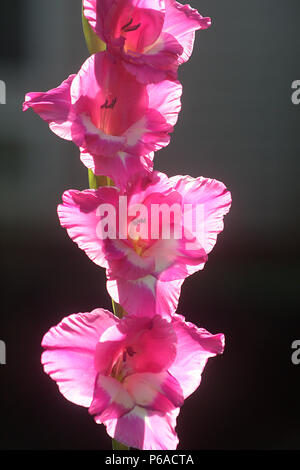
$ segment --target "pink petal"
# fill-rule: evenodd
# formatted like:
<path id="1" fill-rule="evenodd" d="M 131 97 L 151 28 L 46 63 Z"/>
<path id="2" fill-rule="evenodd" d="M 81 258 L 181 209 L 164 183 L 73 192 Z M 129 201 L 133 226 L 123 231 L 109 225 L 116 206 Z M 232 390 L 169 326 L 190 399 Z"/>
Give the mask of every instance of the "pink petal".
<path id="1" fill-rule="evenodd" d="M 142 317 L 126 316 L 116 327 L 124 334 L 126 334 L 126 347 L 131 349 L 132 353 L 127 355 L 126 363 L 129 368 L 133 371 L 140 373 L 144 372 L 159 373 L 166 370 L 172 363 L 176 355 L 176 336 L 170 323 L 157 315 L 152 320 L 146 316 Z"/>
<path id="2" fill-rule="evenodd" d="M 149 275 L 135 281 L 120 279 L 107 280 L 107 289 L 111 297 L 124 308 L 124 310 L 135 316 L 147 316 L 152 317 L 158 314 L 165 318 L 169 318 L 176 310 L 179 299 L 181 287 L 183 280 L 178 280 L 166 282 L 161 282 L 151 275 Z"/>
<path id="3" fill-rule="evenodd" d="M 110 375 L 112 371 L 113 366 L 117 360 L 122 354 L 126 344 L 126 335 L 120 331 L 119 326 L 120 320 L 116 318 L 116 322 L 110 327 L 106 329 L 100 337 L 98 342 L 96 346 L 95 355 L 95 367 L 100 374 L 105 375 Z"/>
<path id="4" fill-rule="evenodd" d="M 118 10 L 114 24 L 111 25 L 114 30 L 114 35 L 116 38 L 121 37 L 125 38 L 124 48 L 130 53 L 135 54 L 143 51 L 158 39 L 162 29 L 164 21 L 164 1 L 160 0 L 118 0 L 117 12 Z M 128 24 L 129 17 L 134 30 L 125 33 L 124 25 Z M 134 29 L 135 25 L 139 25 L 138 29 Z M 129 31 L 131 28 L 129 25 Z"/>
<path id="5" fill-rule="evenodd" d="M 153 83 L 157 83 L 167 79 L 173 78 L 173 73 L 170 78 L 168 73 L 164 70 L 155 67 L 151 65 L 158 62 L 153 58 L 147 56 L 143 53 L 141 61 L 137 63 L 127 62 L 124 59 L 124 66 L 130 73 L 134 75 L 139 82 L 146 84 Z M 147 66 L 145 62 L 148 62 Z"/>
<path id="6" fill-rule="evenodd" d="M 178 280 L 174 280 L 165 282 L 158 280 L 156 286 L 157 301 L 156 310 L 158 314 L 164 317 L 168 314 L 171 315 L 176 311 L 178 305 L 181 289 L 184 279 L 180 279 Z"/>
<path id="7" fill-rule="evenodd" d="M 74 136 L 79 142 L 82 138 L 81 133 L 81 127 L 76 115 L 72 111 L 71 98 L 70 93 L 71 85 L 76 75 L 70 75 L 61 85 L 47 92 L 35 92 L 26 94 L 24 103 L 23 104 L 23 112 L 30 108 L 31 108 L 44 120 L 49 123 L 49 126 L 52 131 L 60 137 L 67 140 L 73 140 Z"/>
<path id="8" fill-rule="evenodd" d="M 118 419 L 109 420 L 104 423 L 107 429 L 107 433 L 118 441 L 130 447 L 146 450 L 171 450 L 176 449 L 178 442 L 178 438 L 175 431 L 176 421 L 179 411 L 178 409 L 166 414 L 150 411 L 148 411 L 144 408 L 137 406 L 129 413 L 124 415 Z"/>
<path id="9" fill-rule="evenodd" d="M 110 279 L 121 277 L 127 280 L 135 280 L 140 278 L 146 276 L 154 270 L 154 262 L 153 258 L 149 257 L 143 257 L 139 255 L 135 251 L 132 246 L 128 245 L 122 240 L 112 240 L 112 243 L 118 252 L 123 253 L 123 257 L 118 259 L 110 260 L 109 264 L 108 275 Z"/>
<path id="10" fill-rule="evenodd" d="M 154 259 L 138 256 L 133 247 L 124 241 L 119 239 L 118 225 L 119 215 L 119 193 L 117 189 L 113 187 L 102 187 L 97 190 L 75 191 L 74 190 L 65 192 L 63 196 L 63 204 L 58 206 L 58 215 L 62 226 L 67 229 L 68 234 L 73 241 L 83 250 L 84 250 L 91 260 L 100 266 L 107 268 L 112 278 L 114 277 L 114 273 L 129 279 L 136 279 L 146 275 L 154 269 Z M 115 233 L 105 239 L 100 233 L 102 228 L 101 218 L 97 210 L 103 204 L 110 206 L 110 210 L 115 209 L 112 213 L 111 227 L 115 229 Z"/>
<path id="11" fill-rule="evenodd" d="M 207 17 L 202 17 L 197 10 L 192 8 L 188 4 L 183 5 L 173 0 L 166 0 L 166 13 L 163 31 L 173 36 L 183 48 L 183 52 L 179 59 L 179 64 L 187 61 L 191 55 L 193 50 L 195 31 L 201 29 L 206 29 L 210 27 L 211 23 L 211 19 Z"/>
<path id="12" fill-rule="evenodd" d="M 132 174 L 141 171 L 152 172 L 153 151 L 168 145 L 173 128 L 177 120 L 181 105 L 182 88 L 179 82 L 168 80 L 147 86 L 139 82 L 123 65 L 122 61 L 117 61 L 109 52 L 100 52 L 88 58 L 82 66 L 77 75 L 72 75 L 58 87 L 45 93 L 27 93 L 23 109 L 31 108 L 47 121 L 52 131 L 64 139 L 71 140 L 81 149 L 83 162 L 97 174 L 101 173 L 112 178 L 116 183 L 123 187 Z"/>
<path id="13" fill-rule="evenodd" d="M 105 420 L 118 418 L 124 414 L 127 413 L 134 408 L 135 404 L 131 396 L 124 387 L 123 384 L 114 378 L 99 374 L 96 381 L 94 395 L 92 403 L 89 409 L 89 413 L 93 415 L 96 422 L 102 424 Z"/>
<path id="14" fill-rule="evenodd" d="M 177 80 L 178 58 L 183 52 L 183 48 L 176 39 L 172 35 L 163 32 L 160 36 L 158 40 L 149 47 L 146 52 L 142 53 L 139 58 L 135 57 L 135 62 L 124 62 L 124 65 L 129 72 L 135 75 L 138 81 L 145 84 L 152 83 L 157 83 L 167 79 Z M 128 60 L 127 54 L 124 54 L 124 61 Z"/>
<path id="15" fill-rule="evenodd" d="M 185 322 L 183 317 L 178 315 L 173 315 L 173 324 L 177 337 L 177 352 L 175 360 L 168 370 L 177 380 L 183 392 L 184 398 L 187 398 L 190 394 L 194 392 L 201 382 L 201 375 L 208 359 L 222 353 L 224 349 L 225 339 L 223 334 L 219 334 L 213 335 L 204 329 L 198 328 L 190 322 Z"/>
<path id="16" fill-rule="evenodd" d="M 187 61 L 191 54 L 193 49 L 195 30 L 208 28 L 211 23 L 210 18 L 204 18 L 194 9 L 187 5 L 183 5 L 173 0 L 117 0 L 113 2 L 106 0 L 99 2 L 95 0 L 84 0 L 84 13 L 91 26 L 98 36 L 107 43 L 108 49 L 113 51 L 114 55 L 123 59 L 125 67 L 143 83 L 157 83 L 168 78 L 175 80 L 178 66 L 182 63 Z M 127 33 L 127 24 L 129 29 Z"/>
<path id="17" fill-rule="evenodd" d="M 126 71 L 121 63 L 117 62 L 106 52 L 100 52 L 89 57 L 82 66 L 72 83 L 71 90 L 71 98 L 74 109 L 80 117 L 85 128 L 85 140 L 81 146 L 89 153 L 111 157 L 117 152 L 126 149 L 126 139 L 124 135 L 125 131 L 142 118 L 147 110 L 148 104 L 148 98 L 145 86 L 137 82 L 135 78 Z"/>
<path id="18" fill-rule="evenodd" d="M 187 250 L 186 247 L 189 242 L 183 237 L 182 239 L 174 240 L 175 239 L 163 240 L 159 240 L 149 248 L 150 249 L 145 251 L 145 255 L 149 256 L 155 260 L 155 270 L 153 272 L 160 281 L 164 281 L 183 280 L 188 277 L 193 266 L 196 266 L 198 270 L 203 268 L 207 259 L 207 254 L 200 244 L 195 245 L 194 250 Z"/>
<path id="19" fill-rule="evenodd" d="M 42 340 L 42 346 L 45 350 L 42 354 L 41 360 L 45 371 L 52 379 L 56 381 L 60 391 L 68 400 L 76 404 L 87 407 L 90 406 L 93 397 L 94 385 L 97 372 L 94 365 L 94 356 L 97 343 L 102 332 L 107 328 L 116 322 L 115 317 L 108 311 L 101 309 L 97 309 L 90 313 L 85 313 L 75 314 L 65 318 L 55 327 L 51 328 Z"/>
<path id="20" fill-rule="evenodd" d="M 181 388 L 176 379 L 167 372 L 157 373 L 145 372 L 143 373 L 136 373 L 128 376 L 124 381 L 124 386 L 133 398 L 136 404 L 147 409 L 164 413 L 167 413 L 172 410 L 183 405 L 183 397 Z"/>
<path id="21" fill-rule="evenodd" d="M 88 111 L 94 125 L 110 136 L 120 136 L 137 121 L 143 117 L 148 105 L 148 99 L 145 86 L 137 82 L 136 79 L 125 70 L 121 63 L 114 60 L 111 55 L 105 52 L 101 52 L 91 56 L 87 59 L 74 79 L 71 86 L 71 95 L 72 103 L 78 111 Z M 106 99 L 110 102 L 115 98 L 116 100 L 115 104 L 111 109 L 102 107 Z M 101 122 L 103 118 L 105 122 Z"/>
<path id="22" fill-rule="evenodd" d="M 156 281 L 154 277 L 149 275 L 147 277 L 133 281 L 128 281 L 122 278 L 114 279 L 108 279 L 107 284 L 107 289 L 109 294 L 115 302 L 119 303 L 123 308 L 126 311 L 135 316 L 153 316 L 156 314 L 155 309 L 155 283 Z"/>
<path id="23" fill-rule="evenodd" d="M 91 260 L 100 266 L 105 267 L 109 266 L 107 259 L 108 257 L 117 258 L 124 256 L 121 252 L 117 252 L 113 244 L 109 239 L 105 240 L 101 238 L 98 232 L 101 218 L 97 214 L 98 207 L 102 204 L 109 204 L 114 207 L 118 198 L 119 194 L 117 189 L 113 187 L 103 187 L 98 190 L 86 190 L 81 192 L 73 190 L 63 193 L 63 204 L 58 206 L 58 214 L 62 227 L 66 228 L 69 236 L 83 250 L 84 250 Z"/>
<path id="24" fill-rule="evenodd" d="M 138 155 L 146 155 L 153 151 L 159 150 L 170 142 L 170 133 L 173 132 L 173 128 L 177 121 L 179 113 L 181 109 L 181 102 L 182 88 L 181 84 L 177 81 L 164 80 L 164 81 L 146 86 L 149 102 L 147 111 L 143 117 L 135 122 L 124 134 L 126 138 L 126 147 L 128 152 Z"/>
<path id="25" fill-rule="evenodd" d="M 139 157 L 123 152 L 118 152 L 114 157 L 114 158 L 97 155 L 92 155 L 81 149 L 80 159 L 85 166 L 90 169 L 96 175 L 106 175 L 110 177 L 118 187 L 124 189 L 130 177 L 135 174 L 140 172 L 151 173 L 153 169 L 153 163 L 154 153 L 152 152 L 148 155 Z"/>
<path id="26" fill-rule="evenodd" d="M 121 37 L 126 38 L 126 48 L 132 47 L 135 52 L 156 41 L 162 29 L 164 18 L 164 0 L 115 0 L 113 3 L 109 0 L 103 0 L 100 2 L 96 0 L 84 0 L 83 4 L 84 10 L 84 14 L 94 31 L 105 41 L 107 41 Z M 132 26 L 141 25 L 136 29 L 126 33 L 124 26 L 130 21 Z"/>
<path id="27" fill-rule="evenodd" d="M 195 213 L 197 205 L 201 210 L 202 216 L 202 225 L 198 227 L 192 227 L 190 231 L 194 230 L 197 240 L 204 249 L 207 254 L 212 250 L 217 240 L 217 235 L 224 229 L 223 217 L 229 212 L 231 204 L 231 194 L 222 182 L 215 180 L 201 177 L 197 178 L 193 178 L 189 176 L 176 176 L 169 179 L 176 191 L 182 195 L 182 205 L 191 205 L 193 209 L 193 224 L 195 221 Z M 193 267 L 191 273 L 194 272 Z"/>
<path id="28" fill-rule="evenodd" d="M 85 129 L 85 139 L 81 146 L 89 154 L 111 157 L 120 151 L 140 157 L 148 154 L 167 145 L 170 140 L 169 133 L 173 131 L 181 106 L 180 100 L 182 92 L 181 83 L 167 80 L 157 84 L 146 86 L 136 80 L 136 77 L 129 73 L 120 61 L 114 61 L 110 54 L 103 52 L 90 57 L 83 65 L 81 69 L 72 82 L 71 93 L 72 104 Z"/>
<path id="29" fill-rule="evenodd" d="M 133 175 L 131 179 L 128 183 L 127 191 L 130 204 L 135 204 L 143 202 L 146 206 L 151 197 L 152 199 L 154 194 L 160 198 L 159 201 L 152 201 L 155 202 L 161 202 L 161 198 L 164 196 L 168 196 L 173 190 L 173 188 L 169 178 L 164 174 L 155 170 L 151 175 L 147 174 L 139 174 Z"/>
<path id="30" fill-rule="evenodd" d="M 151 84 L 147 86 L 147 90 L 149 97 L 149 105 L 153 110 L 157 110 L 163 116 L 167 123 L 171 126 L 175 126 L 181 108 L 181 104 L 180 100 L 182 92 L 182 85 L 177 81 L 165 80 L 157 84 Z"/>

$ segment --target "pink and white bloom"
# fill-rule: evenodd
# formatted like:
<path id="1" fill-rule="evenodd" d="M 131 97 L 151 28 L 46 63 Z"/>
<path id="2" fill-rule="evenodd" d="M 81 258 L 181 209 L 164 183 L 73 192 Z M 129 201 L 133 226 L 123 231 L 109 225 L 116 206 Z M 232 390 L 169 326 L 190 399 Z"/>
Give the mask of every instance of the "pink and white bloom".
<path id="1" fill-rule="evenodd" d="M 145 83 L 162 81 L 167 78 L 176 79 L 178 66 L 188 60 L 192 52 L 196 30 L 207 29 L 211 24 L 211 18 L 203 17 L 194 9 L 187 5 L 183 5 L 173 0 L 83 0 L 84 14 L 94 31 L 107 45 L 107 49 L 124 60 L 128 69 L 137 76 L 139 80 Z"/>
<path id="2" fill-rule="evenodd" d="M 186 277 L 203 268 L 208 255 L 215 245 L 217 236 L 223 229 L 223 216 L 228 213 L 231 203 L 231 196 L 224 184 L 218 181 L 201 177 L 179 176 L 168 178 L 164 173 L 154 172 L 152 176 L 138 175 L 129 182 L 125 193 L 114 187 L 102 187 L 97 190 L 68 191 L 63 194 L 63 204 L 58 206 L 58 215 L 62 226 L 67 229 L 69 237 L 98 265 L 107 269 L 107 288 L 110 296 L 128 312 L 138 316 L 158 314 L 164 316 L 172 315 L 177 307 L 182 283 Z"/>
<path id="3" fill-rule="evenodd" d="M 108 311 L 101 309 L 97 309 L 89 313 L 74 314 L 65 318 L 56 326 L 50 329 L 42 341 L 43 352 L 41 360 L 45 371 L 57 384 L 61 393 L 70 401 L 80 406 L 87 407 L 97 423 L 102 423 L 106 426 L 109 436 L 130 447 L 147 450 L 162 449 L 167 450 L 176 449 L 179 440 L 175 431 L 176 418 L 185 399 L 194 392 L 200 383 L 202 373 L 208 359 L 224 351 L 224 334 L 213 335 L 207 331 L 184 321 L 184 317 L 175 314 L 170 323 L 158 316 L 141 318 L 127 316 L 120 320 Z"/>
<path id="4" fill-rule="evenodd" d="M 141 83 L 107 52 L 100 52 L 87 59 L 77 75 L 72 75 L 59 86 L 45 93 L 27 93 L 22 110 L 31 108 L 47 122 L 51 130 L 60 137 L 73 142 L 81 149 L 83 162 L 98 174 L 109 176 L 115 181 L 124 180 L 129 177 L 131 171 L 136 171 L 146 168 L 151 168 L 153 156 L 152 152 L 168 145 L 173 127 L 177 120 L 181 105 L 182 86 L 177 82 L 165 80 L 157 84 L 145 85 Z"/>

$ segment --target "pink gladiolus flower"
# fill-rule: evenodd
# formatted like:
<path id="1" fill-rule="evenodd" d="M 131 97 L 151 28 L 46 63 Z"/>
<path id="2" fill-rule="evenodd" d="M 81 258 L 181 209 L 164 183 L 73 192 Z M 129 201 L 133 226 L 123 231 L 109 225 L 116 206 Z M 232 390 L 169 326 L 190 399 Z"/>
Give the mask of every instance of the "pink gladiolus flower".
<path id="1" fill-rule="evenodd" d="M 142 449 L 177 449 L 178 439 L 175 430 L 177 416 L 185 398 L 195 391 L 201 380 L 201 375 L 208 359 L 224 351 L 224 334 L 214 335 L 189 323 L 185 323 L 183 316 L 175 315 L 170 323 L 158 316 L 151 318 L 124 317 L 121 321 L 105 309 L 97 309 L 90 313 L 74 314 L 63 319 L 57 326 L 50 329 L 43 339 L 42 345 L 45 350 L 42 355 L 42 362 L 45 371 L 57 384 L 61 393 L 70 401 L 81 406 L 88 407 L 96 422 L 105 424 L 109 435 L 127 446 Z"/>
<path id="2" fill-rule="evenodd" d="M 45 93 L 27 93 L 23 107 L 24 111 L 31 108 L 46 121 L 53 132 L 64 139 L 72 141 L 82 149 L 82 160 L 89 168 L 93 168 L 99 174 L 110 176 L 114 181 L 125 180 L 133 169 L 135 171 L 152 166 L 150 153 L 167 145 L 170 140 L 170 134 L 177 120 L 181 105 L 180 100 L 182 88 L 179 82 L 166 80 L 156 84 L 143 85 L 118 62 L 114 60 L 110 54 L 103 52 L 89 57 L 77 75 L 72 75 L 58 87 Z M 134 163 L 132 157 L 136 159 Z"/>
<path id="3" fill-rule="evenodd" d="M 211 25 L 211 19 L 200 15 L 197 10 L 193 9 L 188 5 L 183 5 L 173 0 L 83 0 L 84 14 L 94 31 L 107 45 L 108 50 L 123 59 L 128 69 L 137 76 L 139 80 L 145 83 L 162 81 L 167 78 L 176 79 L 178 66 L 189 59 L 193 49 L 195 30 L 206 29 Z"/>
<path id="4" fill-rule="evenodd" d="M 58 213 L 61 225 L 66 228 L 69 235 L 94 263 L 107 269 L 107 288 L 110 296 L 128 312 L 138 316 L 153 315 L 159 314 L 165 316 L 172 315 L 177 307 L 182 283 L 186 277 L 203 268 L 209 252 L 213 249 L 218 235 L 223 229 L 223 217 L 230 209 L 231 195 L 222 182 L 201 177 L 179 176 L 169 178 L 160 172 L 154 172 L 152 177 L 137 174 L 128 184 L 126 192 L 122 192 L 114 187 L 102 187 L 97 190 L 68 191 L 63 194 L 63 204 L 58 206 Z"/>

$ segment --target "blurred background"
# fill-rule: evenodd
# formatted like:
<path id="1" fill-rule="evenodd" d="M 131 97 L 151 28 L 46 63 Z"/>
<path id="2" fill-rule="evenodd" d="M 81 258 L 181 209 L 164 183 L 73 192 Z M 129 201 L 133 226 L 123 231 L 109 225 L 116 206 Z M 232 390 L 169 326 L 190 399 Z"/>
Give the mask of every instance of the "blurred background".
<path id="1" fill-rule="evenodd" d="M 300 337 L 299 300 L 299 201 L 300 107 L 291 103 L 292 81 L 300 80 L 299 37 L 300 0 L 254 0 L 250 2 L 209 0 L 191 0 L 192 6 L 213 20 L 211 29 L 197 33 L 193 57 L 179 71 L 184 88 L 181 113 L 169 146 L 156 154 L 155 168 L 170 175 L 185 174 L 215 178 L 224 182 L 232 192 L 233 206 L 225 221 L 225 228 L 204 270 L 187 279 L 183 286 L 178 312 L 213 333 L 225 332 L 226 348 L 223 356 L 210 360 L 204 372 L 201 387 L 185 402 L 178 420 L 179 449 L 300 449 L 300 366 L 292 363 L 292 342 Z M 55 384 L 43 372 L 40 364 L 41 340 L 44 334 L 65 315 L 98 307 L 112 308 L 105 287 L 105 276 L 68 237 L 58 223 L 56 207 L 66 189 L 86 189 L 88 185 L 87 171 L 80 162 L 76 146 L 60 139 L 50 132 L 47 124 L 31 111 L 23 113 L 21 108 L 25 93 L 32 91 L 45 91 L 58 85 L 71 73 L 76 73 L 88 55 L 81 29 L 81 0 L 16 0 L 1 4 L 0 31 L 0 79 L 6 83 L 6 104 L 0 104 L 0 120 L 1 296 L 0 339 L 6 342 L 6 365 L 0 365 L 0 449 L 111 449 L 111 443 L 103 426 L 95 424 L 86 410 L 70 403 L 61 396 Z"/>

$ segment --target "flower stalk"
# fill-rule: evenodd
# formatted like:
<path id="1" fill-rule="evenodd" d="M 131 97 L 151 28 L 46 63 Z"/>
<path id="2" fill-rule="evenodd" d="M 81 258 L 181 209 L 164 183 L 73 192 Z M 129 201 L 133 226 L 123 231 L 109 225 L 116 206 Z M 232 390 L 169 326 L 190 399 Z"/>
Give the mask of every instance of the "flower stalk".
<path id="1" fill-rule="evenodd" d="M 83 13 L 83 7 L 82 10 L 82 23 L 85 40 L 89 51 L 91 55 L 95 53 L 103 51 L 106 49 L 106 45 L 93 31 L 85 17 Z M 90 189 L 97 189 L 102 186 L 113 186 L 113 181 L 108 177 L 95 175 L 89 168 L 88 172 L 89 186 Z M 114 315 L 118 317 L 118 318 L 122 318 L 126 313 L 122 307 L 111 298 Z M 112 439 L 112 450 L 129 450 L 130 448 L 121 443 L 114 439 Z"/>
<path id="2" fill-rule="evenodd" d="M 153 169 L 154 152 L 168 145 L 181 108 L 182 85 L 177 76 L 178 67 L 188 60 L 192 52 L 195 30 L 208 28 L 212 21 L 188 5 L 177 1 L 131 0 L 82 0 L 82 27 L 90 55 L 76 74 L 72 74 L 57 87 L 45 92 L 26 93 L 23 110 L 32 109 L 49 125 L 50 130 L 63 139 L 75 143 L 80 152 L 80 160 L 88 170 L 89 190 L 66 190 L 57 209 L 60 224 L 81 250 L 107 274 L 106 288 L 112 300 L 113 312 L 100 308 L 66 317 L 43 336 L 41 361 L 45 372 L 54 380 L 67 400 L 86 408 L 97 424 L 105 425 L 114 450 L 176 450 L 179 440 L 175 429 L 177 417 L 184 401 L 198 388 L 207 359 L 223 353 L 225 335 L 212 333 L 189 322 L 176 313 L 182 285 L 186 278 L 203 269 L 223 227 L 223 218 L 230 210 L 231 194 L 223 183 L 214 179 L 179 175 L 171 177 Z"/>

